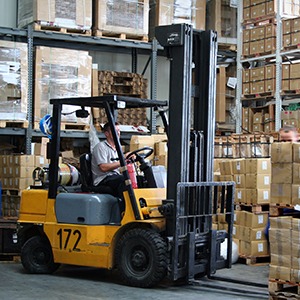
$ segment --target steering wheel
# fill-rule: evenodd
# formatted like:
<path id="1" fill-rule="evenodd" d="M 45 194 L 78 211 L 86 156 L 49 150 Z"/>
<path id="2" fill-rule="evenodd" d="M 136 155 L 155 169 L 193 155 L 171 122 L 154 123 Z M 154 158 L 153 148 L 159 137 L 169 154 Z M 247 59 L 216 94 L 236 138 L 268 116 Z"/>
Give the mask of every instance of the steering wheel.
<path id="1" fill-rule="evenodd" d="M 126 160 L 130 160 L 134 162 L 138 161 L 139 162 L 140 162 L 151 155 L 154 151 L 154 149 L 150 147 L 146 146 L 146 147 L 141 148 L 130 152 L 126 157 Z M 140 154 L 139 153 L 144 151 L 148 151 L 146 153 Z M 133 159 L 133 157 L 134 156 L 137 158 Z"/>

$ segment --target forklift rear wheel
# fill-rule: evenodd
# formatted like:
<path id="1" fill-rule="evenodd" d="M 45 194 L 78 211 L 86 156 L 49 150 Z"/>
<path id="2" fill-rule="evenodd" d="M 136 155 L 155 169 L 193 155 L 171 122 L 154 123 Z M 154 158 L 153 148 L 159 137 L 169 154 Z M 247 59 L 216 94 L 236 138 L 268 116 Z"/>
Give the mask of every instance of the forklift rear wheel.
<path id="1" fill-rule="evenodd" d="M 58 269 L 59 264 L 54 263 L 52 250 L 50 245 L 46 238 L 39 236 L 33 236 L 25 242 L 21 250 L 21 260 L 22 264 L 26 271 L 33 274 L 48 274 L 52 273 Z"/>
<path id="2" fill-rule="evenodd" d="M 125 283 L 131 286 L 140 287 L 151 287 L 157 284 L 166 276 L 167 270 L 167 246 L 165 241 L 159 234 L 154 231 L 150 230 L 135 228 L 137 229 L 132 229 L 123 235 L 118 244 L 116 254 L 118 266 L 121 276 Z"/>

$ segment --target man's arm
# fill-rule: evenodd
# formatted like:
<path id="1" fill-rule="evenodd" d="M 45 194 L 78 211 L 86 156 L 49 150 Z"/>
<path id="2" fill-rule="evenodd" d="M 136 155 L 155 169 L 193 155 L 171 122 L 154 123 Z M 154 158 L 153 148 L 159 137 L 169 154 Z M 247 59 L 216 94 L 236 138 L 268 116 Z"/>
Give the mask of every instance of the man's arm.
<path id="1" fill-rule="evenodd" d="M 106 172 L 113 171 L 118 168 L 120 167 L 120 162 L 118 161 L 110 163 L 103 163 L 98 165 L 100 170 L 103 172 Z"/>

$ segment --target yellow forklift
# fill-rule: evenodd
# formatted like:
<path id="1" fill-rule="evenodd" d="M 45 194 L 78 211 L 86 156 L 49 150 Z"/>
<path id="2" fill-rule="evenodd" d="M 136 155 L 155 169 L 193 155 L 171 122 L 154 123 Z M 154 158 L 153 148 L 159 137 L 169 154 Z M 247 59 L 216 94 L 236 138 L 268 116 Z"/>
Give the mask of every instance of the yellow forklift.
<path id="1" fill-rule="evenodd" d="M 51 99 L 49 103 L 53 104 L 52 127 L 49 145 L 50 167 L 43 174 L 43 178 L 48 178 L 41 187 L 34 186 L 22 192 L 18 228 L 18 240 L 21 246 L 21 260 L 26 272 L 42 274 L 55 272 L 60 264 L 67 264 L 108 269 L 117 269 L 125 284 L 138 287 L 151 287 L 157 285 L 166 277 L 173 281 L 182 279 L 188 282 L 204 276 L 211 276 L 218 269 L 231 267 L 234 182 L 213 182 L 213 156 L 215 97 L 217 42 L 216 32 L 210 31 L 197 31 L 187 24 L 156 27 L 156 36 L 170 62 L 170 101 L 142 99 L 113 95 L 97 97 L 58 99 Z M 90 169 L 91 154 L 85 154 L 80 159 L 81 183 L 79 187 L 67 186 L 62 183 L 59 162 L 61 126 L 61 116 L 64 105 L 73 105 L 82 108 L 76 111 L 76 117 L 88 117 L 87 108 L 104 108 L 111 127 L 126 186 L 124 191 L 125 211 L 120 211 L 119 199 L 111 195 L 105 187 L 101 190 L 92 185 Z M 126 159 L 123 155 L 120 140 L 115 127 L 116 116 L 119 109 L 145 107 L 158 110 L 163 119 L 168 137 L 168 162 L 166 187 L 159 188 L 151 166 L 145 159 L 153 150 L 148 148 L 135 150 Z M 133 188 L 126 163 L 130 157 L 139 163 L 139 167 L 142 173 L 138 181 L 138 188 Z M 221 230 L 212 225 L 219 215 L 225 216 L 227 225 Z M 226 238 L 228 244 L 226 255 L 221 255 L 220 248 Z M 165 108 L 169 108 L 169 122 L 164 114 Z"/>

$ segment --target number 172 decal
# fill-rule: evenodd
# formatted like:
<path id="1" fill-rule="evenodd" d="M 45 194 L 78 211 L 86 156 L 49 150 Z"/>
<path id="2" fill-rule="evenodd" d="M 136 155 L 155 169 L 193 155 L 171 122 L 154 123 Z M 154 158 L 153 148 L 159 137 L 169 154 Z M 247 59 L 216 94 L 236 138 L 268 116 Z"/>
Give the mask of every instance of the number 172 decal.
<path id="1" fill-rule="evenodd" d="M 73 252 L 74 251 L 80 251 L 79 247 L 78 249 L 77 247 L 79 242 L 81 238 L 81 232 L 78 230 L 66 229 L 62 229 L 62 228 L 58 230 L 57 234 L 59 237 L 59 248 L 65 250 L 69 247 L 71 246 Z M 75 243 L 70 244 L 70 239 L 71 235 L 75 236 L 76 238 Z"/>

